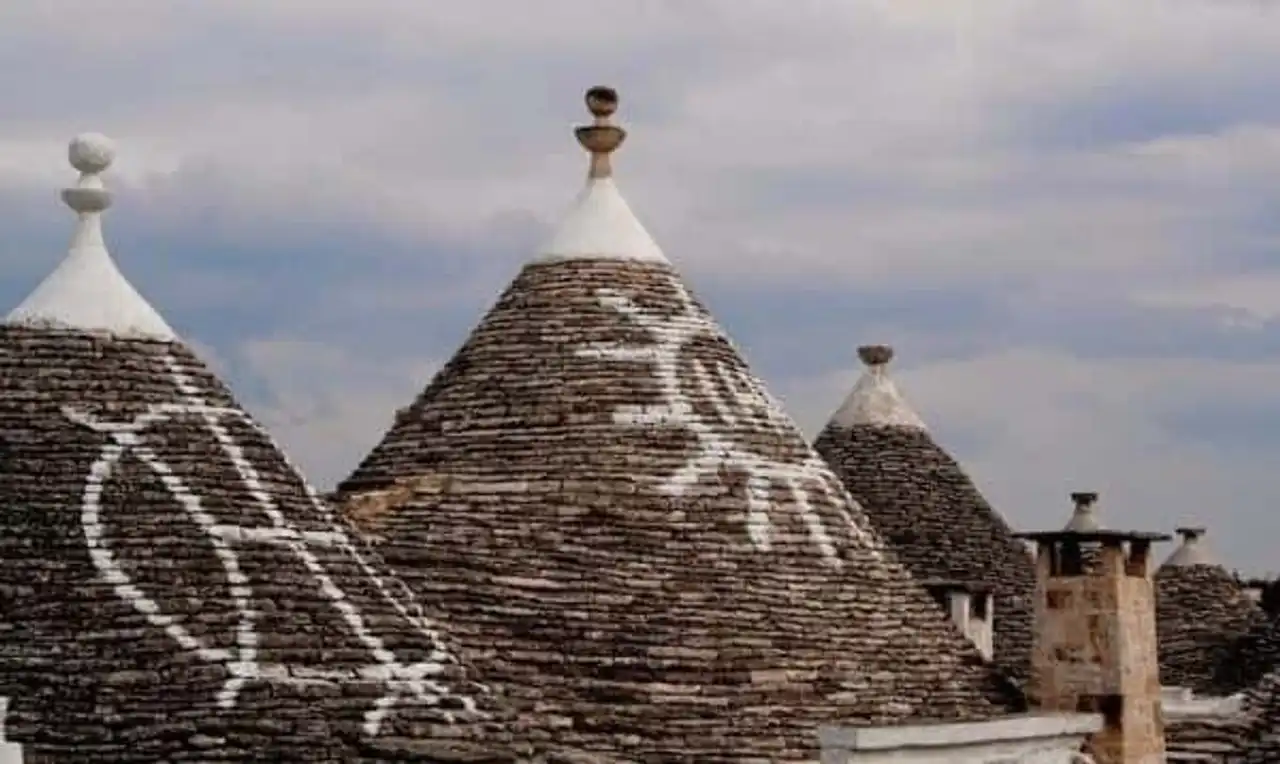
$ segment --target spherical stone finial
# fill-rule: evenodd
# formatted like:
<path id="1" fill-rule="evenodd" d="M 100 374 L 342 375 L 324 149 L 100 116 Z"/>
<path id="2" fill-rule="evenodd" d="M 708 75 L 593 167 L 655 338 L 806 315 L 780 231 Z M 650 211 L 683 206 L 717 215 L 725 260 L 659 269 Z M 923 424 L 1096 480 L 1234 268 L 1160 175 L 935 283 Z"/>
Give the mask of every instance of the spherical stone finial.
<path id="1" fill-rule="evenodd" d="M 595 118 L 606 118 L 613 115 L 617 109 L 619 101 L 617 91 L 613 88 L 606 86 L 594 86 L 586 91 L 585 100 L 588 109 Z"/>
<path id="2" fill-rule="evenodd" d="M 857 348 L 857 353 L 860 360 L 868 366 L 874 367 L 887 365 L 892 359 L 894 355 L 894 351 L 892 347 L 888 345 L 879 344 L 877 345 L 865 345 Z"/>
<path id="3" fill-rule="evenodd" d="M 90 174 L 98 174 L 108 169 L 115 157 L 115 144 L 110 138 L 98 133 L 85 133 L 78 136 L 71 141 L 68 151 L 69 160 L 72 166 L 81 173 Z"/>

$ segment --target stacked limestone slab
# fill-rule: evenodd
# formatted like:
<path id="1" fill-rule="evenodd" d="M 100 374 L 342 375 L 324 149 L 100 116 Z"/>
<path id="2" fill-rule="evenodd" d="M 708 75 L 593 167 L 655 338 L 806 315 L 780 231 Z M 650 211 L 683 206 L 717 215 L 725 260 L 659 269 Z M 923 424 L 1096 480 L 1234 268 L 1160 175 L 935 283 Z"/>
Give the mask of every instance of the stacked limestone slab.
<path id="1" fill-rule="evenodd" d="M 338 491 L 353 519 L 381 542 L 381 552 L 414 589 L 447 612 L 463 643 L 524 710 L 549 714 L 561 724 L 558 739 L 584 748 L 642 761 L 816 761 L 819 724 L 889 723 L 905 719 L 981 719 L 1003 714 L 1020 702 L 885 548 L 864 513 L 743 361 L 736 348 L 632 213 L 612 178 L 610 155 L 626 134 L 610 121 L 617 96 L 602 87 L 587 95 L 596 122 L 577 131 L 580 142 L 593 154 L 589 182 L 551 242 L 518 274 L 461 347 Z"/>
<path id="2" fill-rule="evenodd" d="M 815 448 L 827 459 L 855 500 L 863 507 L 874 529 L 883 536 L 914 576 L 923 581 L 950 581 L 983 588 L 994 595 L 994 645 L 996 662 L 1012 676 L 1022 680 L 1029 675 L 1035 574 L 1032 558 L 1002 516 L 992 508 L 956 460 L 935 441 L 921 418 L 908 404 L 887 371 L 894 352 L 887 346 L 864 346 L 858 353 L 868 368 L 816 439 Z"/>
<path id="3" fill-rule="evenodd" d="M 0 325 L 0 588 L 4 617 L 0 630 L 0 676 L 11 699 L 8 732 L 33 762 L 268 761 L 517 761 L 529 758 L 485 687 L 473 681 L 438 627 L 308 485 L 222 383 L 121 275 L 103 243 L 99 218 L 111 200 L 99 176 L 112 160 L 111 145 L 98 135 L 73 142 L 70 157 L 83 176 L 63 197 L 81 218 L 68 258 Z"/>
<path id="4" fill-rule="evenodd" d="M 1247 597 L 1234 577 L 1216 561 L 1204 546 L 1202 528 L 1181 528 L 1183 542 L 1155 573 L 1162 684 L 1190 688 L 1199 694 L 1228 695 L 1243 688 L 1243 683 L 1257 680 L 1256 670 L 1242 664 L 1238 653 L 1245 646 L 1237 644 L 1251 632 L 1270 621 L 1263 610 Z"/>

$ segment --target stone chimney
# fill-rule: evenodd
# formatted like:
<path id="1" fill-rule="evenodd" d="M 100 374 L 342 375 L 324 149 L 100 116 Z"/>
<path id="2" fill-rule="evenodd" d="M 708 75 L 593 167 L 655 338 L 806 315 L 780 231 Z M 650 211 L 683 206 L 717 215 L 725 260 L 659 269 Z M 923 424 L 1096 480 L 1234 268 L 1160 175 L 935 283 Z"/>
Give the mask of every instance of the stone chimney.
<path id="1" fill-rule="evenodd" d="M 1037 581 L 1031 677 L 1027 689 L 1031 702 L 1046 712 L 1100 712 L 1105 725 L 1091 737 L 1089 747 L 1098 764 L 1144 764 L 1165 761 L 1163 721 L 1161 712 L 1154 597 L 1150 555 L 1152 542 L 1170 540 L 1165 534 L 1103 529 L 1093 513 L 1097 493 L 1074 493 L 1074 516 L 1063 530 L 1018 534 L 1036 542 Z"/>
<path id="2" fill-rule="evenodd" d="M 939 604 L 950 616 L 957 628 L 973 642 L 985 660 L 992 661 L 994 653 L 994 598 L 990 588 L 983 585 L 954 581 L 924 581 L 923 584 Z"/>

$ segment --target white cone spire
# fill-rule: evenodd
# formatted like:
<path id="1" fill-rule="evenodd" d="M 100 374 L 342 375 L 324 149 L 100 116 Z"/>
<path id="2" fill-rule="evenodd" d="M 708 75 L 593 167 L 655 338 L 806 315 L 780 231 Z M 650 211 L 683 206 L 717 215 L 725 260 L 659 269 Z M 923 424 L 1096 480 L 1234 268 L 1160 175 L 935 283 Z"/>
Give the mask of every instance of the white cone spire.
<path id="1" fill-rule="evenodd" d="M 102 213 L 111 206 L 112 196 L 104 186 L 101 175 L 112 163 L 115 153 L 114 145 L 107 137 L 97 134 L 83 134 L 72 140 L 69 149 L 70 164 L 81 173 L 77 186 L 62 190 L 62 199 L 79 217 L 67 256 L 6 319 L 5 323 L 107 332 L 115 335 L 170 340 L 176 339 L 175 333 L 155 310 L 121 274 L 105 245 L 101 225 Z"/>
<path id="2" fill-rule="evenodd" d="M 611 87 L 593 87 L 586 93 L 586 103 L 594 118 L 593 124 L 576 128 L 577 141 L 592 155 L 587 184 L 549 242 L 541 248 L 537 259 L 544 262 L 551 261 L 589 259 L 627 260 L 667 264 L 667 258 L 634 214 L 616 186 L 612 176 L 611 154 L 625 141 L 626 131 L 610 120 L 618 106 L 618 95 Z"/>
<path id="3" fill-rule="evenodd" d="M 885 344 L 858 347 L 859 358 L 868 366 L 846 399 L 832 417 L 831 422 L 835 426 L 848 428 L 859 426 L 899 427 L 917 429 L 927 429 L 924 422 L 905 400 L 888 374 L 887 367 L 893 356 L 893 349 Z"/>

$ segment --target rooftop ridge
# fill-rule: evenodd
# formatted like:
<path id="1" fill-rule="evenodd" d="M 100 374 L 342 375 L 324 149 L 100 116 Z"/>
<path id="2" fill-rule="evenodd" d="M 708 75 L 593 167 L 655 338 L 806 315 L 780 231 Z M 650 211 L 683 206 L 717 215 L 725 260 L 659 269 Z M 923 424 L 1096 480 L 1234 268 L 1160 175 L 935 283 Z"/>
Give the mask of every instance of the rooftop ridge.
<path id="1" fill-rule="evenodd" d="M 888 365 L 895 354 L 889 345 L 866 345 L 858 348 L 858 356 L 867 367 L 841 405 L 832 416 L 830 423 L 838 427 L 847 428 L 858 426 L 893 427 L 927 430 L 927 426 L 922 419 L 907 402 L 888 373 Z"/>
<path id="2" fill-rule="evenodd" d="M 585 259 L 628 260 L 657 263 L 668 263 L 666 256 L 631 210 L 614 181 L 611 157 L 626 139 L 627 131 L 611 122 L 618 105 L 618 94 L 611 88 L 599 86 L 588 89 L 585 100 L 593 118 L 593 124 L 575 128 L 575 138 L 591 155 L 587 183 L 546 245 L 541 247 L 535 263 Z"/>
<path id="3" fill-rule="evenodd" d="M 5 319 L 5 323 L 41 327 L 64 328 L 106 332 L 113 335 L 142 337 L 170 341 L 177 340 L 176 334 L 159 314 L 137 291 L 120 272 L 106 247 L 101 228 L 102 213 L 112 205 L 112 195 L 102 182 L 101 174 L 110 167 L 115 155 L 114 142 L 100 134 L 87 133 L 76 137 L 70 144 L 68 154 L 71 165 L 81 173 L 76 185 L 62 190 L 62 200 L 77 214 L 78 219 L 67 256 Z"/>

